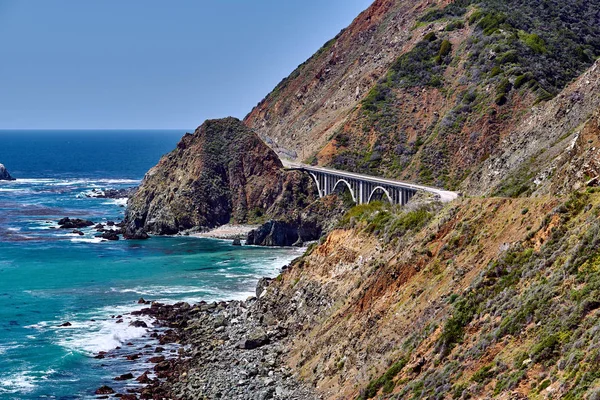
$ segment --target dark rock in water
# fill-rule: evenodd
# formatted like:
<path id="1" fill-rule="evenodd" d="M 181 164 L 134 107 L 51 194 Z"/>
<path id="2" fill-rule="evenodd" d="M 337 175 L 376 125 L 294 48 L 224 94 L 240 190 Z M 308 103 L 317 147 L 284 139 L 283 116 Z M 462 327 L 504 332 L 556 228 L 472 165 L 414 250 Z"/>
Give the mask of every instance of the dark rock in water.
<path id="1" fill-rule="evenodd" d="M 123 235 L 125 239 L 132 240 L 145 240 L 150 238 L 149 234 L 142 228 L 138 228 L 140 229 L 132 230 L 125 230 L 124 234 Z"/>
<path id="2" fill-rule="evenodd" d="M 82 231 L 78 230 L 73 230 L 72 232 L 73 234 L 77 234 L 81 236 L 85 235 L 84 234 Z"/>
<path id="3" fill-rule="evenodd" d="M 103 385 L 95 391 L 95 394 L 99 395 L 110 394 L 114 394 L 115 392 L 111 387 L 104 385 Z"/>
<path id="4" fill-rule="evenodd" d="M 99 230 L 101 230 L 105 228 L 106 227 L 102 224 L 98 224 L 94 226 L 94 229 Z"/>
<path id="5" fill-rule="evenodd" d="M 99 236 L 102 238 L 108 240 L 114 241 L 119 240 L 119 235 L 118 237 L 117 233 L 110 231 L 106 231 Z"/>
<path id="6" fill-rule="evenodd" d="M 145 322 L 140 320 L 137 320 L 130 323 L 130 326 L 134 327 L 138 327 L 147 328 L 148 326 Z"/>
<path id="7" fill-rule="evenodd" d="M 119 381 L 129 380 L 134 378 L 133 374 L 131 373 L 126 373 L 114 378 L 114 380 Z"/>
<path id="8" fill-rule="evenodd" d="M 147 304 L 150 302 L 147 302 L 144 298 L 140 298 L 138 301 L 138 304 Z"/>
<path id="9" fill-rule="evenodd" d="M 132 196 L 137 191 L 137 187 L 129 187 L 131 188 L 117 189 L 109 189 L 102 191 L 94 189 L 90 194 L 86 194 L 86 197 L 115 199 L 128 198 Z"/>
<path id="10" fill-rule="evenodd" d="M 261 347 L 269 343 L 269 338 L 265 332 L 261 329 L 257 329 L 257 330 L 249 334 L 246 339 L 243 339 L 237 346 L 242 349 L 251 350 L 256 348 Z"/>
<path id="11" fill-rule="evenodd" d="M 107 221 L 106 225 L 109 226 L 115 226 L 115 222 L 113 221 Z"/>
<path id="12" fill-rule="evenodd" d="M 88 227 L 94 225 L 94 222 L 87 220 L 76 218 L 78 219 L 71 219 L 68 217 L 59 220 L 58 223 L 61 229 L 78 229 Z"/>
<path id="13" fill-rule="evenodd" d="M 165 356 L 155 356 L 157 357 L 153 357 L 148 360 L 151 363 L 157 364 L 158 363 L 165 361 Z"/>
<path id="14" fill-rule="evenodd" d="M 161 371 L 166 371 L 170 369 L 171 367 L 171 365 L 169 361 L 162 361 L 155 365 L 154 369 L 156 372 Z"/>
<path id="15" fill-rule="evenodd" d="M 234 245 L 232 246 L 241 246 L 241 240 L 236 238 L 237 239 L 234 239 L 232 244 Z"/>
<path id="16" fill-rule="evenodd" d="M 11 176 L 3 164 L 0 164 L 0 180 L 15 181 L 13 180 L 17 180 Z"/>
<path id="17" fill-rule="evenodd" d="M 138 398 L 136 394 L 122 394 L 120 397 L 121 400 L 137 400 Z M 119 395 L 117 395 L 114 397 L 119 397 Z"/>
<path id="18" fill-rule="evenodd" d="M 63 327 L 68 327 L 73 325 L 69 322 L 66 322 L 58 326 Z"/>
<path id="19" fill-rule="evenodd" d="M 256 229 L 248 233 L 246 244 L 249 245 L 272 246 L 291 246 L 299 240 L 298 230 L 296 226 L 286 222 L 276 221 L 268 221 L 268 222 Z"/>

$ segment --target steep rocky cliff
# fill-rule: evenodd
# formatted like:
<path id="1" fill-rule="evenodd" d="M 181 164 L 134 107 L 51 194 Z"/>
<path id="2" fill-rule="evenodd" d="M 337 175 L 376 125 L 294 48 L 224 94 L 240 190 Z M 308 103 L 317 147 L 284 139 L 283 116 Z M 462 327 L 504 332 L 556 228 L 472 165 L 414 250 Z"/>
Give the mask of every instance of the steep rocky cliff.
<path id="1" fill-rule="evenodd" d="M 314 193 L 309 178 L 298 172 L 284 172 L 278 156 L 249 129 L 237 119 L 208 120 L 192 134 L 186 134 L 178 144 L 176 149 L 162 158 L 158 164 L 147 173 L 139 189 L 129 201 L 125 219 L 127 237 L 143 236 L 143 232 L 162 234 L 172 234 L 195 228 L 211 228 L 228 223 L 259 223 L 269 218 L 283 218 L 304 208 L 314 200 Z"/>
<path id="2" fill-rule="evenodd" d="M 600 1 L 538 1 L 460 0 L 452 2 L 411 2 L 398 0 L 376 2 L 349 27 L 279 85 L 245 120 L 281 154 L 336 168 L 392 177 L 478 193 L 492 192 L 498 181 L 485 179 L 487 186 L 474 187 L 482 163 L 507 151 L 507 139 L 514 143 L 527 141 L 525 130 L 519 127 L 529 122 L 531 108 L 553 98 L 570 82 L 591 66 L 600 53 Z"/>
<path id="3" fill-rule="evenodd" d="M 327 43 L 312 57 L 300 66 L 251 111 L 245 119 L 246 124 L 256 130 L 263 139 L 279 153 L 287 157 L 305 159 L 322 148 L 347 117 L 348 112 L 356 106 L 397 57 L 409 45 L 412 34 L 411 29 L 419 16 L 429 7 L 448 3 L 448 0 L 420 0 L 416 1 L 376 0 L 372 6 L 358 16 L 351 25 Z"/>
<path id="4" fill-rule="evenodd" d="M 396 210 L 380 205 L 362 206 L 352 210 L 343 224 L 269 286 L 260 302 L 267 326 L 289 328 L 292 342 L 288 347 L 287 362 L 300 378 L 312 385 L 327 399 L 482 398 L 557 398 L 588 399 L 598 395 L 598 337 L 596 332 L 600 323 L 598 292 L 599 229 L 600 197 L 596 188 L 564 198 L 547 197 L 514 199 L 499 198 L 462 200 L 440 211 L 434 209 Z"/>
<path id="5" fill-rule="evenodd" d="M 312 204 L 287 204 L 301 188 L 276 193 L 262 215 L 281 217 L 253 233 L 253 240 L 268 242 L 277 235 L 291 245 L 290 228 L 300 238 L 302 229 L 329 232 L 276 279 L 262 282 L 256 299 L 241 306 L 258 328 L 279 341 L 273 350 L 287 367 L 277 370 L 294 382 L 301 381 L 325 399 L 390 399 L 547 398 L 600 399 L 600 223 L 600 63 L 600 1 L 516 0 L 486 0 L 426 1 L 378 0 L 347 28 L 286 79 L 251 112 L 244 120 L 279 154 L 339 168 L 463 189 L 468 196 L 446 205 L 428 203 L 401 208 L 380 203 L 357 206 L 327 226 L 316 226 L 324 215 L 345 213 L 339 198 L 332 197 Z M 161 183 L 180 181 L 171 171 L 186 171 L 187 176 L 229 176 L 218 173 L 220 164 L 227 172 L 233 156 L 189 170 L 205 154 L 202 128 L 146 177 L 143 187 L 150 206 L 132 206 L 129 224 L 154 230 L 163 213 L 177 214 L 162 194 L 190 208 L 206 194 L 189 200 Z M 219 364 L 219 351 L 241 362 L 235 367 L 269 387 L 268 367 L 257 369 L 228 343 L 229 333 L 220 326 L 209 333 L 219 339 L 190 352 L 194 373 L 180 375 L 176 384 L 188 399 L 223 389 L 205 379 Z M 252 220 L 247 211 L 238 218 L 232 210 L 229 217 L 237 221 Z M 289 175 L 273 171 L 270 181 L 279 182 Z M 221 147 L 237 151 L 250 148 L 231 147 L 214 137 Z M 244 331 L 236 317 L 229 331 Z M 265 389 L 271 397 L 285 398 L 281 391 Z M 256 366 L 269 363 L 256 353 Z M 189 143 L 195 143 L 194 151 L 186 152 Z"/>

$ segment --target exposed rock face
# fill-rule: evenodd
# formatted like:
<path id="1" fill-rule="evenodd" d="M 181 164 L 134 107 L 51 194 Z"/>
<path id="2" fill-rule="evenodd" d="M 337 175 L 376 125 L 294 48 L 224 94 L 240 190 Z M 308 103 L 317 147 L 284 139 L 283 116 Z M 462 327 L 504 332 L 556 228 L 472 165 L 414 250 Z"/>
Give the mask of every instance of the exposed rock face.
<path id="1" fill-rule="evenodd" d="M 0 164 L 0 180 L 6 180 L 11 181 L 15 180 L 9 173 L 3 164 Z"/>
<path id="2" fill-rule="evenodd" d="M 330 231 L 336 224 L 344 213 L 349 208 L 344 203 L 341 198 L 334 194 L 321 199 L 313 203 L 301 211 L 282 221 L 269 221 L 253 231 L 249 232 L 245 243 L 249 245 L 274 246 L 301 246 L 306 242 L 317 240 L 326 232 Z"/>
<path id="3" fill-rule="evenodd" d="M 258 222 L 265 217 L 280 218 L 297 209 L 302 209 L 315 199 L 313 186 L 306 175 L 298 172 L 285 172 L 277 155 L 240 121 L 232 117 L 220 120 L 208 120 L 192 134 L 186 134 L 178 144 L 176 149 L 162 158 L 158 164 L 148 172 L 135 195 L 129 199 L 126 217 L 126 237 L 135 238 L 147 232 L 159 234 L 172 234 L 195 228 L 211 228 L 231 222 L 236 223 Z"/>
<path id="4" fill-rule="evenodd" d="M 246 242 L 247 245 L 279 246 L 290 246 L 298 241 L 298 228 L 289 223 L 277 221 L 269 221 L 260 227 L 250 232 L 247 237 Z"/>

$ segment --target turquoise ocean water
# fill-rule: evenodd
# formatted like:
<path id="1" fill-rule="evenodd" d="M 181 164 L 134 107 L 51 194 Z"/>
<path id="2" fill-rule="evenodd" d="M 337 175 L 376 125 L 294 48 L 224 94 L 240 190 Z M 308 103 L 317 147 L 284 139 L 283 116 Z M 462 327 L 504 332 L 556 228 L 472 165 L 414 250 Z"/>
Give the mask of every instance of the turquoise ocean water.
<path id="1" fill-rule="evenodd" d="M 236 299 L 242 299 L 251 295 L 258 277 L 275 275 L 280 267 L 299 255 L 299 250 L 250 247 L 233 247 L 230 242 L 186 237 L 166 237 L 140 241 L 101 242 L 89 228 L 82 237 L 57 229 L 56 220 L 66 216 L 90 219 L 95 222 L 120 221 L 124 213 L 123 201 L 86 197 L 93 190 L 128 187 L 138 184 L 145 172 L 157 162 L 161 155 L 173 149 L 184 131 L 110 131 L 22 131 L 14 132 L 0 131 L 0 160 L 18 180 L 14 182 L 0 182 L 0 399 L 64 399 L 93 398 L 95 389 L 104 384 L 119 387 L 111 378 L 132 370 L 132 365 L 122 357 L 103 359 L 92 358 L 96 353 L 127 345 L 142 346 L 147 329 L 130 327 L 125 313 L 141 308 L 136 301 L 141 297 L 165 302 Z M 117 315 L 124 315 L 124 323 L 115 323 Z M 72 326 L 59 327 L 68 320 Z"/>

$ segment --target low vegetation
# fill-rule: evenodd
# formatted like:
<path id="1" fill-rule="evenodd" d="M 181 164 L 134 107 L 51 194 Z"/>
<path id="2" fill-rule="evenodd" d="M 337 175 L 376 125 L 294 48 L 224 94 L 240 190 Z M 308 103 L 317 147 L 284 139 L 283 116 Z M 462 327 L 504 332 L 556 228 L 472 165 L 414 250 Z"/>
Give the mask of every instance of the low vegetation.
<path id="1" fill-rule="evenodd" d="M 577 192 L 548 214 L 541 225 L 523 241 L 513 244 L 487 265 L 469 288 L 459 295 L 450 296 L 451 311 L 434 343 L 429 369 L 417 377 L 398 384 L 387 384 L 396 394 L 387 398 L 427 397 L 431 399 L 445 399 L 450 392 L 453 398 L 479 398 L 490 390 L 496 395 L 513 391 L 526 380 L 532 393 L 540 393 L 550 387 L 560 387 L 562 399 L 585 399 L 600 382 L 600 338 L 596 334 L 600 321 L 600 197 L 594 191 Z M 364 226 L 386 219 L 378 216 L 382 211 L 376 207 L 355 209 L 352 218 L 363 222 Z M 389 373 L 374 380 L 361 392 L 361 399 L 374 398 L 391 378 Z M 497 349 L 490 361 L 469 374 L 461 367 L 466 359 L 471 363 L 489 353 L 493 349 Z M 545 371 L 536 382 L 532 370 Z M 530 209 L 523 208 L 515 214 L 530 215 Z M 462 236 L 458 233 L 448 239 L 447 248 L 452 247 L 452 238 Z M 454 228 L 461 233 L 465 229 L 462 223 Z M 410 226 L 422 226 L 419 221 Z"/>
<path id="2" fill-rule="evenodd" d="M 372 234 L 381 237 L 387 242 L 404 235 L 408 232 L 418 230 L 427 224 L 434 215 L 433 206 L 423 206 L 417 209 L 408 211 L 399 206 L 393 206 L 388 203 L 378 202 L 374 202 L 367 204 L 359 205 L 349 210 L 340 222 L 340 227 L 347 228 L 355 228 L 368 234 Z"/>

